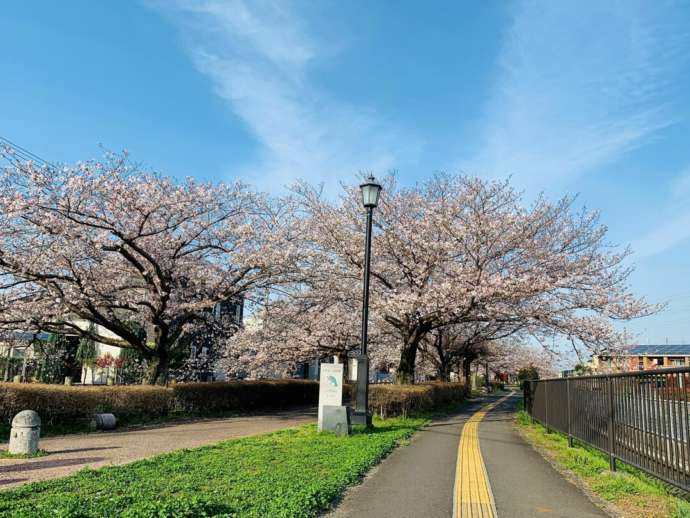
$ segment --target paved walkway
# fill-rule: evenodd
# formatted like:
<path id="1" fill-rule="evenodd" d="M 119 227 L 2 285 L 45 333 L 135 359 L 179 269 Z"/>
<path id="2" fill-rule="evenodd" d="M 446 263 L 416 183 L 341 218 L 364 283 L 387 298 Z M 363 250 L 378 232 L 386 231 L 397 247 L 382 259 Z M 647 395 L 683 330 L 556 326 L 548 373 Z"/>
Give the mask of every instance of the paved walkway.
<path id="1" fill-rule="evenodd" d="M 363 483 L 348 491 L 338 508 L 330 515 L 334 518 L 360 517 L 393 518 L 476 518 L 521 518 L 544 517 L 591 518 L 606 516 L 575 486 L 568 482 L 518 435 L 514 428 L 512 415 L 519 395 L 488 397 L 475 402 L 455 417 L 435 422 L 421 430 L 407 447 L 396 450 Z"/>
<path id="2" fill-rule="evenodd" d="M 452 515 L 456 456 L 462 428 L 466 420 L 480 407 L 480 402 L 475 402 L 461 413 L 448 419 L 436 421 L 421 430 L 413 437 L 409 446 L 397 449 L 361 484 L 348 491 L 341 504 L 332 514 L 332 518 L 359 517 L 382 517 L 446 518 Z"/>
<path id="3" fill-rule="evenodd" d="M 94 468 L 109 465 L 123 464 L 162 453 L 184 448 L 193 448 L 225 440 L 274 431 L 316 421 L 316 412 L 311 410 L 286 412 L 264 416 L 252 416 L 207 420 L 105 433 L 78 434 L 47 438 L 40 441 L 40 447 L 51 455 L 29 459 L 0 459 L 0 490 L 14 487 L 30 482 L 65 476 L 86 467 Z"/>
<path id="4" fill-rule="evenodd" d="M 480 426 L 479 440 L 483 457 L 495 500 L 496 508 L 500 517 L 526 518 L 530 517 L 587 518 L 604 517 L 608 515 L 593 504 L 576 486 L 569 482 L 559 473 L 537 452 L 516 433 L 513 422 L 514 408 L 521 397 L 514 395 L 491 411 Z"/>

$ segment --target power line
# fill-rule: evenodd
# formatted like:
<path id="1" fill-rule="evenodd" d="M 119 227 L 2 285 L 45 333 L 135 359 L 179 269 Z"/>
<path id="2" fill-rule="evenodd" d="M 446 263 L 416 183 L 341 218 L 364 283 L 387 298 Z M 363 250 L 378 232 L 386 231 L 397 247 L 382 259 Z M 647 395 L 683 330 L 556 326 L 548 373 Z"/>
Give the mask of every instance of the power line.
<path id="1" fill-rule="evenodd" d="M 56 170 L 59 168 L 56 165 L 44 159 L 23 147 L 18 145 L 4 137 L 0 136 L 0 146 L 5 146 L 11 149 L 14 155 L 23 160 L 27 161 L 31 161 L 43 166 Z"/>

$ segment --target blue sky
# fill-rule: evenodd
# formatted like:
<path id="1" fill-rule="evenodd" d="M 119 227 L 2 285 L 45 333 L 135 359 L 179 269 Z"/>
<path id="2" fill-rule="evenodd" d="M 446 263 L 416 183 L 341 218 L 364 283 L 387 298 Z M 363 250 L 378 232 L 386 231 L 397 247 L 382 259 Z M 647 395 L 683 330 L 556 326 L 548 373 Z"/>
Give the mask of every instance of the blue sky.
<path id="1" fill-rule="evenodd" d="M 357 172 L 397 170 L 403 182 L 410 183 L 442 170 L 502 178 L 510 175 L 529 200 L 543 190 L 551 198 L 578 192 L 580 203 L 600 210 L 614 243 L 633 245 L 636 270 L 630 281 L 634 292 L 670 306 L 664 313 L 630 324 L 641 342 L 690 342 L 690 2 L 654 1 L 430 2 L 312 1 L 296 2 L 228 1 L 62 2 L 9 0 L 0 12 L 0 134 L 52 161 L 73 161 L 100 155 L 99 144 L 111 150 L 128 149 L 136 160 L 167 174 L 220 180 L 239 176 L 258 187 L 276 192 L 296 177 L 322 182 L 334 191 L 339 181 L 357 182 Z"/>

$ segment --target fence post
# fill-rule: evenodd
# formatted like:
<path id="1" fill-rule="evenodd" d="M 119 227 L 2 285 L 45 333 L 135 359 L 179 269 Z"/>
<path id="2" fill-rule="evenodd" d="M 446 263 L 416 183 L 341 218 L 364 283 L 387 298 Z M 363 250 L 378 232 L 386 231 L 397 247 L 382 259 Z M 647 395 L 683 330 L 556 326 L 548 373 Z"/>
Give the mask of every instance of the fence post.
<path id="1" fill-rule="evenodd" d="M 613 384 L 611 375 L 607 375 L 608 383 L 608 444 L 610 468 L 611 471 L 616 471 L 615 447 L 614 434 L 614 416 L 613 393 Z"/>
<path id="2" fill-rule="evenodd" d="M 526 382 L 529 387 L 529 409 L 530 421 L 533 426 L 535 423 L 533 412 L 534 394 L 535 396 L 537 384 L 531 380 Z"/>
<path id="3" fill-rule="evenodd" d="M 528 388 L 529 386 L 527 381 L 523 381 L 522 383 L 523 397 L 523 410 L 529 414 L 530 413 L 528 401 Z"/>
<path id="4" fill-rule="evenodd" d="M 551 431 L 549 426 L 548 405 L 548 388 L 549 382 L 547 381 L 543 381 L 544 385 L 544 389 L 545 409 L 545 421 L 546 433 L 550 433 Z"/>
<path id="5" fill-rule="evenodd" d="M 566 387 L 567 409 L 567 424 L 568 446 L 573 448 L 573 438 L 571 430 L 571 410 L 570 387 L 570 379 L 566 377 Z"/>

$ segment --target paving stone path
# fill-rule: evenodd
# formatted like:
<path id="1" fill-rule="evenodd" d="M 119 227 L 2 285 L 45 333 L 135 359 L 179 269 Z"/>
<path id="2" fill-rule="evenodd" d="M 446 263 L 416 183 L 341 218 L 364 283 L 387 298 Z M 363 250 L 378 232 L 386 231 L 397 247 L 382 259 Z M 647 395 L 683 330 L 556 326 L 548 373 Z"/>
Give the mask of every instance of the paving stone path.
<path id="1" fill-rule="evenodd" d="M 94 468 L 110 465 L 123 464 L 162 453 L 185 448 L 193 448 L 230 439 L 270 432 L 316 421 L 316 410 L 309 409 L 262 416 L 253 416 L 213 419 L 112 432 L 101 432 L 60 436 L 41 439 L 40 448 L 47 451 L 50 455 L 29 459 L 0 459 L 0 490 L 18 486 L 30 482 L 66 476 L 86 467 Z M 7 444 L 0 446 L 6 450 Z"/>

